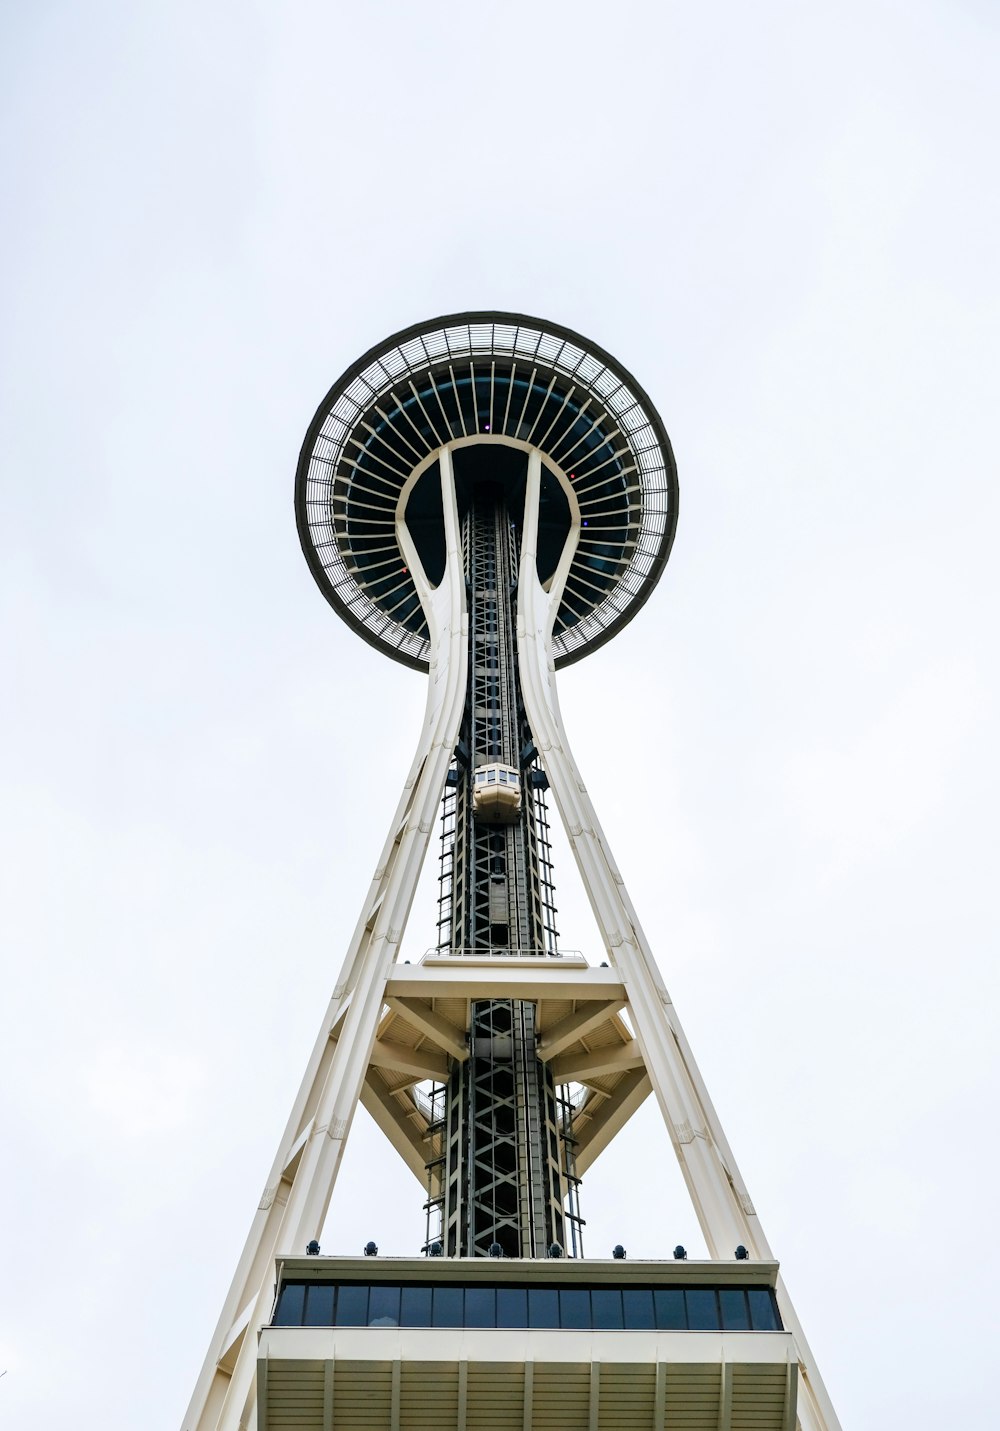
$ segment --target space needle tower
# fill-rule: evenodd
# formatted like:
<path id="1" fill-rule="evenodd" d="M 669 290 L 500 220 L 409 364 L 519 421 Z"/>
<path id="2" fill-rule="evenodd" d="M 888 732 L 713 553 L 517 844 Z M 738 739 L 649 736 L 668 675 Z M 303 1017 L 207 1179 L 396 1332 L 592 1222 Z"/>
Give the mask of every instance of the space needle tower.
<path id="1" fill-rule="evenodd" d="M 369 350 L 331 388 L 308 428 L 298 464 L 294 504 L 302 549 L 318 586 L 335 611 L 370 644 L 427 676 L 427 705 L 412 764 L 199 1378 L 182 1431 L 415 1431 L 510 1427 L 530 1431 L 840 1430 L 834 1410 L 566 739 L 554 673 L 613 637 L 651 596 L 669 555 L 677 523 L 678 479 L 667 432 L 643 388 L 608 354 L 573 331 L 523 315 L 486 312 L 447 316 L 406 329 Z M 710 1254 L 704 1261 L 667 1247 L 658 1261 L 585 1253 L 579 1182 L 648 1095 L 656 1097 Z M 355 1256 L 323 1256 L 319 1240 L 357 1105 L 363 1104 L 421 1186 L 409 1194 L 423 1219 L 412 1257 L 385 1258 L 373 1242 Z M 549 835 L 549 797 L 563 822 L 596 922 L 599 942 L 583 956 L 558 946 Z M 399 954 L 419 876 L 432 840 L 439 860 L 436 943 L 417 964 Z M 608 722 L 642 724 L 624 689 L 607 693 Z"/>

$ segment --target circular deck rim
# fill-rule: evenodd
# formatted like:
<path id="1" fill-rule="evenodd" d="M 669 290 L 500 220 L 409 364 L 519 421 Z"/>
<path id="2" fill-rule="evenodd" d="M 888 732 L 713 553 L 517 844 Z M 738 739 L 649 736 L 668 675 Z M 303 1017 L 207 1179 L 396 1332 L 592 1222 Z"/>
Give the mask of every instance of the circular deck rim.
<path id="1" fill-rule="evenodd" d="M 605 620 L 594 618 L 607 608 L 635 564 L 634 556 L 605 597 L 587 616 L 567 629 L 575 638 L 572 645 L 553 640 L 555 668 L 571 665 L 607 642 L 627 625 L 650 597 L 661 576 L 672 549 L 678 517 L 679 486 L 673 450 L 662 419 L 648 395 L 629 370 L 608 351 L 569 327 L 525 314 L 496 310 L 471 310 L 416 322 L 373 345 L 339 376 L 320 403 L 306 431 L 296 469 L 294 504 L 300 545 L 311 572 L 324 597 L 348 626 L 373 646 L 411 669 L 428 670 L 427 656 L 403 648 L 400 643 L 414 644 L 414 634 L 391 619 L 377 631 L 342 598 L 317 550 L 306 506 L 307 483 L 318 440 L 338 400 L 370 369 L 394 351 L 426 335 L 464 327 L 470 330 L 485 325 L 528 329 L 576 348 L 616 377 L 642 409 L 644 420 L 653 429 L 662 458 L 666 498 L 663 528 L 638 585 L 621 608 Z M 386 392 L 403 377 L 428 369 L 429 362 L 390 374 Z M 558 359 L 540 361 L 551 370 L 559 372 Z M 489 357 L 494 348 L 483 349 L 477 356 Z"/>

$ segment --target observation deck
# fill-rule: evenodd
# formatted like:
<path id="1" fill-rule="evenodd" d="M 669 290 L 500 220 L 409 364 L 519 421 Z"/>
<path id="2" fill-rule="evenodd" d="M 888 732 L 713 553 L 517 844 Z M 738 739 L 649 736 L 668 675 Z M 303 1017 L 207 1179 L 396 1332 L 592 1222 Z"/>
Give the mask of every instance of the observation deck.
<path id="1" fill-rule="evenodd" d="M 418 1258 L 408 1259 L 306 1257 L 281 1261 L 273 1320 L 261 1333 L 258 1354 L 258 1426 L 273 1431 L 294 1426 L 300 1431 L 409 1431 L 432 1426 L 438 1431 L 613 1431 L 693 1431 L 697 1428 L 791 1431 L 795 1424 L 798 1369 L 790 1335 L 782 1329 L 774 1294 L 776 1263 Z"/>
<path id="2" fill-rule="evenodd" d="M 440 485 L 434 480 L 442 449 L 451 450 L 460 510 L 473 482 L 492 481 L 507 490 L 511 510 L 523 485 L 528 451 L 539 450 L 543 464 L 538 553 L 540 579 L 549 581 L 571 530 L 577 541 L 552 634 L 556 667 L 571 663 L 612 637 L 649 597 L 669 556 L 677 521 L 678 488 L 675 462 L 664 425 L 643 389 L 613 357 L 571 330 L 522 315 L 480 311 L 444 317 L 410 327 L 372 348 L 333 385 L 309 426 L 298 462 L 295 502 L 300 541 L 314 578 L 335 610 L 372 645 L 414 669 L 428 668 L 430 637 L 414 581 L 397 543 L 397 523 L 405 521 L 432 585 L 445 570 Z"/>

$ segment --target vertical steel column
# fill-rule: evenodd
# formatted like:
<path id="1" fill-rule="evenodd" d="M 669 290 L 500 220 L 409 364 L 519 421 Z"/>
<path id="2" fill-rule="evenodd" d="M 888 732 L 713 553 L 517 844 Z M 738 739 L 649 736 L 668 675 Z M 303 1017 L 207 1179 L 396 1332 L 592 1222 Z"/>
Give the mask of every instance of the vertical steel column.
<path id="1" fill-rule="evenodd" d="M 572 532 L 547 592 L 538 579 L 536 555 L 541 462 L 534 452 L 529 461 L 519 580 L 518 653 L 524 702 L 609 960 L 623 980 L 636 1036 L 711 1256 L 729 1257 L 740 1242 L 757 1258 L 769 1259 L 773 1256 L 746 1187 L 602 829 L 567 740 L 559 706 L 551 648 L 553 622 L 578 532 Z M 798 1413 L 802 1431 L 839 1431 L 840 1425 L 784 1284 L 779 1276 L 777 1295 L 784 1325 L 794 1335 L 802 1382 Z"/>
<path id="2" fill-rule="evenodd" d="M 318 1036 L 182 1425 L 184 1431 L 242 1431 L 257 1424 L 253 1391 L 256 1366 L 256 1330 L 267 1318 L 273 1296 L 274 1259 L 280 1253 L 300 1250 L 320 1236 L 383 1011 L 385 983 L 397 956 L 460 726 L 467 687 L 467 621 L 461 569 L 460 535 L 449 451 L 441 458 L 442 498 L 448 558 L 444 579 L 432 589 L 402 520 L 397 535 L 401 552 L 416 578 L 434 643 L 424 721 L 416 754 L 337 983 L 318 1032 Z"/>
<path id="3" fill-rule="evenodd" d="M 489 958 L 554 953 L 555 928 L 544 794 L 523 770 L 521 818 L 505 826 L 476 821 L 471 780 L 478 765 L 494 761 L 521 770 L 523 749 L 531 743 L 519 686 L 515 610 L 518 551 L 517 532 L 502 489 L 484 483 L 474 488 L 462 528 L 469 609 L 469 682 L 463 738 L 469 754 L 466 778 L 444 809 L 442 907 L 450 910 L 453 950 Z M 543 1256 L 552 1243 L 566 1243 L 564 1210 L 572 1167 L 571 1149 L 562 1143 L 553 1076 L 537 1056 L 534 1004 L 492 999 L 472 1005 L 469 1060 L 454 1070 L 447 1089 L 442 1238 L 447 1255 L 486 1255 L 495 1243 L 509 1256 Z"/>

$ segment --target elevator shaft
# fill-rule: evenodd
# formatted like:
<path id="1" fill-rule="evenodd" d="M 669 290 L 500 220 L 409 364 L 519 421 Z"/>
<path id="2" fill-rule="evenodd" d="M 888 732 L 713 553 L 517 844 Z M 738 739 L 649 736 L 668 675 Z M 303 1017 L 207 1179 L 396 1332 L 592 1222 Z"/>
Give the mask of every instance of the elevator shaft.
<path id="1" fill-rule="evenodd" d="M 556 942 L 543 777 L 535 767 L 535 754 L 520 695 L 516 634 L 516 594 L 520 512 L 511 513 L 507 489 L 484 481 L 473 484 L 463 522 L 463 549 L 469 612 L 469 682 L 462 736 L 468 764 L 454 793 L 446 800 L 441 951 L 486 958 L 554 956 Z M 442 1095 L 439 1179 L 443 1251 L 450 1256 L 487 1255 L 498 1246 L 506 1257 L 544 1256 L 553 1245 L 578 1247 L 578 1218 L 567 1237 L 567 1197 L 575 1208 L 575 1181 L 568 1130 L 568 1108 L 560 1104 L 549 1068 L 537 1056 L 534 1003 L 491 999 L 471 1006 L 469 1060 L 455 1065 Z M 521 803 L 517 814 L 503 823 L 490 823 L 475 806 L 476 773 L 495 768 L 520 785 Z"/>

